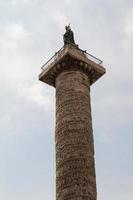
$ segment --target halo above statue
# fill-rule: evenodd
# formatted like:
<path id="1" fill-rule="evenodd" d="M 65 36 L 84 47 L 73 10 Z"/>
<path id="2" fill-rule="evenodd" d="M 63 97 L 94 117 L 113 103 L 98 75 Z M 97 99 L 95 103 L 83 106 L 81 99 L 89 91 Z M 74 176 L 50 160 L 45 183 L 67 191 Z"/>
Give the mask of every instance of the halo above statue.
<path id="1" fill-rule="evenodd" d="M 63 36 L 64 45 L 69 44 L 74 44 L 75 46 L 74 36 L 73 31 L 71 29 L 70 24 L 67 26 L 65 26 L 65 30 L 66 30 L 65 34 Z"/>

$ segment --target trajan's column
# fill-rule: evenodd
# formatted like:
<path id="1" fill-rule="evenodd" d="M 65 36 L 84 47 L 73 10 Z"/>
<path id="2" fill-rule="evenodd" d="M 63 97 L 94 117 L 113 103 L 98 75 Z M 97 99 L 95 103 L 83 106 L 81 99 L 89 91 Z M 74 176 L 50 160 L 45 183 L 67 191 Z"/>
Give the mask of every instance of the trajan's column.
<path id="1" fill-rule="evenodd" d="M 71 30 L 70 26 L 66 26 L 66 31 L 64 35 L 64 46 L 42 67 L 42 71 L 39 76 L 39 80 L 52 86 L 56 88 L 56 126 L 55 135 L 56 157 L 56 200 L 97 200 L 96 179 L 95 170 L 94 151 L 94 147 L 92 125 L 91 109 L 90 92 L 90 86 L 94 83 L 105 73 L 105 69 L 102 65 L 102 61 L 82 50 L 75 43 L 72 30 Z"/>

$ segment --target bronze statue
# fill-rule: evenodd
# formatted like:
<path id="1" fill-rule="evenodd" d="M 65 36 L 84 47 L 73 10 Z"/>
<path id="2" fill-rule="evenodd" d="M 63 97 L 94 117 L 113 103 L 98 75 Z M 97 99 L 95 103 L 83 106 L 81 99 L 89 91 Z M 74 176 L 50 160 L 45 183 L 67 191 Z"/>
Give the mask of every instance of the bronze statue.
<path id="1" fill-rule="evenodd" d="M 75 46 L 74 36 L 73 32 L 70 27 L 70 25 L 66 26 L 65 27 L 66 31 L 64 35 L 63 34 L 64 45 L 69 44 L 74 44 Z"/>

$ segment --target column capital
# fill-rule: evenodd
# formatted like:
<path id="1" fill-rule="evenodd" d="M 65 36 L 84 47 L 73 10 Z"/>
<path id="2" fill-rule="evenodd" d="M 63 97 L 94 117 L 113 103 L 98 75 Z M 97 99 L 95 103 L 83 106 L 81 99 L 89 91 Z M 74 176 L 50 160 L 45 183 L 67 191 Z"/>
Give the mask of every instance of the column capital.
<path id="1" fill-rule="evenodd" d="M 73 70 L 78 70 L 82 71 L 88 75 L 90 81 L 90 85 L 91 85 L 99 79 L 106 71 L 104 67 L 102 65 L 102 61 L 82 50 L 77 47 L 79 46 L 68 44 L 61 48 L 47 63 L 43 65 L 41 74 L 39 76 L 39 80 L 48 84 L 55 87 L 55 81 L 58 75 L 59 74 L 64 71 Z"/>

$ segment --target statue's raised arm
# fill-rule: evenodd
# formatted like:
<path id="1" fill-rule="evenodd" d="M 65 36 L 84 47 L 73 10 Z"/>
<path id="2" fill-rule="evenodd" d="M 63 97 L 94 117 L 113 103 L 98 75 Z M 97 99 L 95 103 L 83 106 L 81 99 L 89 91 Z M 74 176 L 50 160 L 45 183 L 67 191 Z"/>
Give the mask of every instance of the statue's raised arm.
<path id="1" fill-rule="evenodd" d="M 63 34 L 64 45 L 69 44 L 75 44 L 73 31 L 71 30 L 70 25 L 66 26 L 65 27 L 66 31 L 64 35 Z"/>

